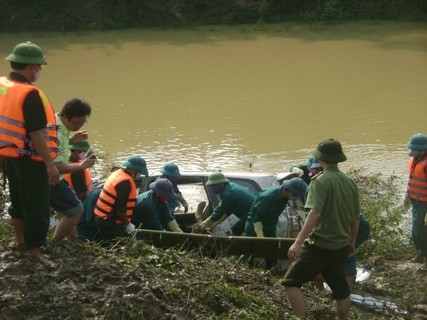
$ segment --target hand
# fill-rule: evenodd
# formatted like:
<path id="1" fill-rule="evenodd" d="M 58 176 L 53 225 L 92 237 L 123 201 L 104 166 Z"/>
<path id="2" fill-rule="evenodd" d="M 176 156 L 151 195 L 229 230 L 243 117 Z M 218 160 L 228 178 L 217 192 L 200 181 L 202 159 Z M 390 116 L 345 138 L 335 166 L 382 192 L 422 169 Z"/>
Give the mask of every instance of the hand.
<path id="1" fill-rule="evenodd" d="M 206 229 L 211 228 L 213 227 L 215 223 L 211 219 L 211 217 L 209 217 L 203 221 L 200 225 L 200 228 L 203 232 Z"/>
<path id="2" fill-rule="evenodd" d="M 288 257 L 290 261 L 295 261 L 298 257 L 301 250 L 301 247 L 302 245 L 295 242 L 294 242 L 290 248 L 289 247 L 288 253 Z"/>
<path id="3" fill-rule="evenodd" d="M 184 208 L 184 213 L 187 213 L 189 209 L 187 202 L 185 202 L 182 204 Z"/>
<path id="4" fill-rule="evenodd" d="M 304 175 L 304 171 L 300 168 L 296 167 L 292 167 L 290 171 L 293 173 L 297 174 L 299 176 L 297 177 L 302 177 Z"/>
<path id="5" fill-rule="evenodd" d="M 202 234 L 203 233 L 203 229 L 202 231 L 200 224 L 196 223 L 194 225 L 193 223 L 192 229 L 192 233 L 198 234 Z"/>
<path id="6" fill-rule="evenodd" d="M 49 185 L 52 186 L 56 185 L 58 183 L 59 179 L 59 172 L 55 164 L 54 164 L 47 166 L 48 180 Z"/>
<path id="7" fill-rule="evenodd" d="M 404 209 L 408 210 L 411 206 L 411 203 L 409 198 L 406 194 L 403 202 L 403 205 Z"/>
<path id="8" fill-rule="evenodd" d="M 73 144 L 74 144 L 83 140 L 87 140 L 88 138 L 88 132 L 85 130 L 84 130 L 76 132 L 70 139 Z"/>
<path id="9" fill-rule="evenodd" d="M 262 222 L 259 221 L 254 223 L 254 230 L 256 234 L 257 237 L 264 237 L 263 229 L 263 225 Z"/>
<path id="10" fill-rule="evenodd" d="M 127 224 L 125 227 L 125 231 L 127 234 L 131 234 L 135 232 L 135 225 L 131 223 Z"/>
<path id="11" fill-rule="evenodd" d="M 424 224 L 427 228 L 427 213 L 425 213 L 424 222 Z"/>
<path id="12" fill-rule="evenodd" d="M 356 251 L 355 245 L 354 243 L 350 243 L 349 246 L 349 253 L 348 257 L 350 257 L 354 255 Z"/>
<path id="13" fill-rule="evenodd" d="M 86 158 L 83 162 L 82 160 L 81 167 L 82 165 L 83 169 L 86 169 L 92 167 L 96 161 L 96 158 L 89 157 L 91 158 Z"/>

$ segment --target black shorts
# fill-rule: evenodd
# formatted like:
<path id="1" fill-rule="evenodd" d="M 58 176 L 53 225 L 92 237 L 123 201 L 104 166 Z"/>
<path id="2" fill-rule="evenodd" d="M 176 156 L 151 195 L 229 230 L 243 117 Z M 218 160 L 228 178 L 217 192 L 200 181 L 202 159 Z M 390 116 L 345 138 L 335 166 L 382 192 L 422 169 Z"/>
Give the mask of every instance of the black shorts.
<path id="1" fill-rule="evenodd" d="M 290 287 L 300 287 L 305 283 L 314 279 L 317 274 L 321 273 L 332 291 L 332 295 L 335 300 L 339 300 L 347 298 L 350 294 L 350 290 L 347 284 L 345 276 L 345 262 L 349 253 L 349 246 L 347 246 L 333 250 L 323 248 L 310 244 L 307 241 L 303 246 L 301 253 L 300 258 L 292 264 L 282 281 L 282 285 Z"/>

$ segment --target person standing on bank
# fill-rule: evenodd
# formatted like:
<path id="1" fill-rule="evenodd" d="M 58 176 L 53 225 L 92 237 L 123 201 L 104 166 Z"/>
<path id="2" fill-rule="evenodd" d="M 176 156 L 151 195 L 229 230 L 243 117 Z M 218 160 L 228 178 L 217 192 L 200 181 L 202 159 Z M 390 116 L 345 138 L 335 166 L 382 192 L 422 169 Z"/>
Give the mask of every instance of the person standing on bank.
<path id="1" fill-rule="evenodd" d="M 11 205 L 9 212 L 14 230 L 19 251 L 26 249 L 31 256 L 41 256 L 41 247 L 47 245 L 47 235 L 49 226 L 50 214 L 49 187 L 58 183 L 59 173 L 53 161 L 57 154 L 58 149 L 56 120 L 53 108 L 49 101 L 42 91 L 33 85 L 39 78 L 43 65 L 47 65 L 46 59 L 40 47 L 33 43 L 28 42 L 18 44 L 6 59 L 10 63 L 12 71 L 8 77 L 0 77 L 0 125 L 2 129 L 0 133 L 0 155 L 3 159 L 4 172 L 9 182 Z"/>
<path id="2" fill-rule="evenodd" d="M 350 297 L 350 290 L 346 280 L 344 266 L 349 255 L 354 254 L 356 237 L 358 231 L 360 206 L 357 186 L 354 180 L 338 169 L 338 163 L 347 159 L 342 149 L 341 143 L 333 138 L 320 141 L 313 154 L 320 162 L 324 172 L 319 174 L 311 182 L 305 205 L 310 210 L 306 221 L 296 239 L 288 251 L 288 257 L 293 263 L 285 275 L 282 282 L 287 292 L 289 302 L 296 316 L 301 319 L 305 319 L 305 304 L 301 286 L 305 283 L 314 279 L 320 272 L 331 289 L 333 297 L 336 301 L 338 319 L 348 319 L 351 304 Z"/>
<path id="3" fill-rule="evenodd" d="M 107 241 L 119 237 L 124 237 L 132 234 L 135 230 L 135 225 L 131 223 L 131 220 L 136 203 L 137 191 L 134 179 L 137 175 L 141 173 L 147 176 L 148 172 L 146 165 L 146 161 L 140 156 L 134 155 L 122 163 L 123 167 L 115 171 L 109 176 L 105 182 L 94 209 L 95 223 L 100 239 Z"/>
<path id="4" fill-rule="evenodd" d="M 91 174 L 89 169 L 83 169 L 70 173 L 64 174 L 64 179 L 76 194 L 83 203 L 89 193 L 93 190 L 93 183 Z M 86 154 L 90 149 L 89 142 L 86 140 L 82 140 L 71 145 L 70 146 L 70 152 L 69 162 L 73 164 L 81 164 L 86 158 Z"/>
<path id="5" fill-rule="evenodd" d="M 174 215 L 176 208 L 181 204 L 184 209 L 184 213 L 187 213 L 189 208 L 187 203 L 177 185 L 178 179 L 181 176 L 178 165 L 172 162 L 163 165 L 165 166 L 159 171 L 163 174 L 158 178 L 166 178 L 171 182 L 173 186 L 173 190 L 175 194 L 175 197 L 171 197 L 167 202 L 167 204 L 172 215 Z"/>
<path id="6" fill-rule="evenodd" d="M 418 271 L 427 271 L 427 135 L 421 134 L 417 134 L 412 136 L 407 144 L 410 158 L 408 166 L 409 176 L 406 197 L 406 204 L 409 200 L 412 207 L 412 237 L 417 253 L 417 255 L 410 261 L 423 264 Z"/>
<path id="7" fill-rule="evenodd" d="M 69 158 L 70 154 L 69 147 L 69 143 L 76 144 L 88 137 L 87 131 L 78 131 L 86 122 L 91 113 L 91 106 L 86 102 L 77 98 L 73 98 L 65 103 L 60 113 L 56 115 L 56 120 L 59 125 L 59 150 L 58 155 L 54 161 L 57 168 L 61 175 L 59 183 L 50 187 L 51 207 L 60 215 L 60 219 L 53 236 L 53 241 L 60 241 L 67 237 L 71 240 L 77 239 L 76 230 L 76 226 L 83 212 L 83 205 L 75 193 L 70 187 L 64 178 L 64 174 L 68 173 L 72 173 L 90 168 L 95 163 L 95 159 L 91 158 L 87 158 L 80 163 L 69 163 Z M 72 137 L 71 132 L 76 132 Z"/>

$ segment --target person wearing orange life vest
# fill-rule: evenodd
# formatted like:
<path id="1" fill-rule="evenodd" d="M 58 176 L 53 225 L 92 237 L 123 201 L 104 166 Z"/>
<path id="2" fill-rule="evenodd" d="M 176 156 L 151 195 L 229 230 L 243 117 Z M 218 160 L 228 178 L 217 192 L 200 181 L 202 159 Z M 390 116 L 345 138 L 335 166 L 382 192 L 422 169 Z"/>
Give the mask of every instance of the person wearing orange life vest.
<path id="1" fill-rule="evenodd" d="M 134 180 L 138 174 L 148 175 L 145 159 L 135 154 L 122 163 L 123 168 L 118 169 L 109 176 L 105 182 L 94 209 L 95 225 L 97 229 L 99 238 L 106 241 L 119 237 L 124 237 L 131 234 L 135 231 L 135 225 L 131 223 L 132 214 L 136 204 L 137 190 Z"/>
<path id="2" fill-rule="evenodd" d="M 49 185 L 57 185 L 59 178 L 59 173 L 53 161 L 58 152 L 57 129 L 53 107 L 42 91 L 33 85 L 40 77 L 43 65 L 47 65 L 46 59 L 40 47 L 33 43 L 27 42 L 16 45 L 13 51 L 6 59 L 10 64 L 12 71 L 8 77 L 0 76 L 0 128 L 0 155 L 3 159 L 3 169 L 9 183 L 11 205 L 9 212 L 14 230 L 17 244 L 19 250 L 27 250 L 30 255 L 39 257 L 41 253 L 41 247 L 47 245 L 47 237 L 50 216 Z"/>
<path id="3" fill-rule="evenodd" d="M 422 263 L 422 264 L 418 271 L 427 271 L 427 135 L 421 134 L 415 134 L 410 139 L 406 146 L 408 147 L 410 159 L 408 166 L 409 176 L 407 190 L 405 198 L 405 206 L 412 205 L 412 239 L 418 254 L 410 262 Z"/>
<path id="4" fill-rule="evenodd" d="M 64 179 L 68 184 L 74 191 L 79 199 L 83 202 L 86 198 L 89 193 L 93 190 L 93 183 L 91 174 L 88 169 L 84 169 L 70 173 L 64 174 Z M 90 150 L 89 142 L 87 140 L 83 140 L 69 146 L 71 153 L 70 152 L 69 162 L 72 163 L 81 164 L 86 157 L 86 153 Z"/>

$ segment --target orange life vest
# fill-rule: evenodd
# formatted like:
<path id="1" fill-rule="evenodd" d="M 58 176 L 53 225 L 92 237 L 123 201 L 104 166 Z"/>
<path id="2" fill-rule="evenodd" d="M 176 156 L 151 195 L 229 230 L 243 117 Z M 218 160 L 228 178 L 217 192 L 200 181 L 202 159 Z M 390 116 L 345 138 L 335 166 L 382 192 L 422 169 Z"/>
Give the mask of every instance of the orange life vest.
<path id="1" fill-rule="evenodd" d="M 93 189 L 93 183 L 91 175 L 88 169 L 82 169 L 82 170 L 84 174 L 85 184 L 87 188 L 86 195 L 90 193 Z M 73 190 L 75 190 L 72 182 L 72 173 L 66 173 L 68 174 L 64 174 L 64 179 L 69 185 Z M 79 161 L 73 162 L 78 164 L 82 163 L 82 160 L 77 160 Z"/>
<path id="2" fill-rule="evenodd" d="M 123 169 L 119 169 L 111 174 L 105 183 L 95 207 L 94 212 L 95 215 L 105 220 L 114 213 L 115 204 L 117 199 L 117 193 L 116 186 L 121 183 L 125 181 L 129 181 L 131 188 L 127 204 L 126 214 L 129 219 L 132 217 L 134 206 L 135 208 L 137 192 L 135 183 L 131 176 L 124 171 Z M 116 216 L 116 224 L 123 224 L 123 221 Z"/>
<path id="3" fill-rule="evenodd" d="M 54 111 L 52 106 L 42 91 L 31 84 L 16 82 L 6 77 L 0 77 L 0 156 L 11 158 L 17 158 L 26 156 L 36 161 L 43 161 L 34 149 L 28 132 L 25 127 L 24 112 L 23 113 L 24 102 L 28 94 L 34 90 L 38 93 L 43 103 L 47 120 L 47 125 L 43 132 L 48 150 L 53 160 L 56 157 L 58 152 L 57 126 Z"/>
<path id="4" fill-rule="evenodd" d="M 427 161 L 427 157 L 425 157 L 420 161 L 416 163 L 412 156 L 409 161 L 409 165 L 408 167 L 409 173 L 408 186 L 407 190 L 409 198 L 423 202 L 427 202 L 427 176 L 426 171 Z"/>

